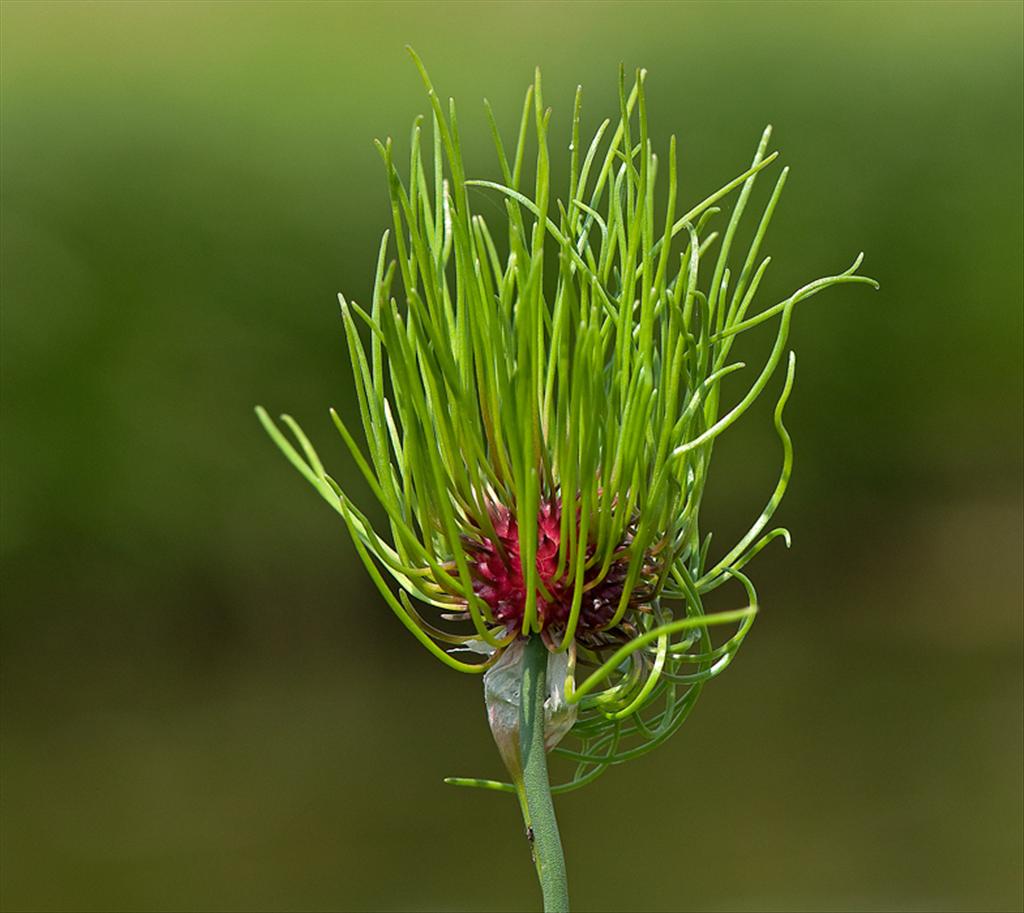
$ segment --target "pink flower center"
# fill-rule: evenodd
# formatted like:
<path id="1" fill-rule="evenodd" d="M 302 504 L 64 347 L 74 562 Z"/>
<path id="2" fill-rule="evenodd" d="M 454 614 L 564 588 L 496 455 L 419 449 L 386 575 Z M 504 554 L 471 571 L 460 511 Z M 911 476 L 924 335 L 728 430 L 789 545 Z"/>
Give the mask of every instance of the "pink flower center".
<path id="1" fill-rule="evenodd" d="M 501 546 L 501 551 L 490 538 L 469 546 L 475 593 L 490 606 L 496 620 L 510 628 L 521 627 L 526 603 L 526 590 L 520 556 L 519 531 L 517 521 L 505 507 L 497 507 L 492 512 L 492 521 Z M 537 610 L 543 626 L 564 626 L 570 615 L 574 592 L 572 555 L 567 555 L 559 574 L 558 557 L 561 536 L 561 503 L 553 500 L 543 502 L 538 512 L 536 568 L 541 585 L 537 594 Z M 577 630 L 581 632 L 593 631 L 604 627 L 611 621 L 619 605 L 628 571 L 625 557 L 613 559 L 603 578 L 596 582 L 601 569 L 597 565 L 584 571 L 584 588 Z M 593 545 L 587 545 L 587 559 L 593 555 Z M 642 599 L 643 593 L 638 590 L 634 595 Z"/>

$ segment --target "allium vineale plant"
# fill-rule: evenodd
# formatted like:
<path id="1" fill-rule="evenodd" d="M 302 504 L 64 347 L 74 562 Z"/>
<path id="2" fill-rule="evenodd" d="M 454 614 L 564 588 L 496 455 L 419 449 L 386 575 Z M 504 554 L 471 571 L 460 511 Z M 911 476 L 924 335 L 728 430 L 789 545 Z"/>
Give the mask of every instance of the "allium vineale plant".
<path id="1" fill-rule="evenodd" d="M 487 105 L 501 180 L 474 180 L 466 172 L 454 100 L 444 106 L 416 57 L 433 108 L 426 150 L 420 120 L 413 126 L 408 169 L 400 174 L 391 140 L 378 144 L 390 188 L 393 228 L 382 236 L 371 301 L 365 307 L 340 297 L 364 443 L 334 410 L 332 419 L 388 520 L 380 531 L 327 472 L 306 436 L 289 416 L 281 416 L 294 445 L 260 408 L 258 417 L 284 454 L 344 520 L 366 569 L 397 618 L 438 660 L 463 673 L 487 673 L 488 718 L 513 782 L 452 777 L 450 783 L 518 792 L 535 847 L 548 910 L 568 905 L 548 786 L 527 770 L 545 762 L 536 740 L 574 765 L 553 793 L 575 789 L 664 742 L 684 723 L 706 682 L 728 666 L 754 622 L 758 596 L 743 568 L 785 529 L 768 527 L 790 478 L 793 451 L 782 413 L 794 382 L 795 356 L 785 348 L 795 305 L 838 283 L 876 283 L 856 273 L 861 256 L 847 270 L 809 283 L 760 311 L 753 304 L 770 261 L 760 250 L 788 174 L 783 168 L 743 250 L 737 246 L 741 221 L 756 180 L 775 160 L 767 128 L 747 169 L 708 197 L 684 208 L 679 193 L 674 136 L 663 163 L 649 142 L 644 70 L 628 90 L 621 70 L 618 121 L 605 120 L 588 143 L 580 138 L 581 92 L 577 91 L 572 119 L 568 186 L 560 199 L 551 188 L 548 125 L 539 72 L 527 91 L 515 147 L 507 150 Z M 783 377 L 773 416 L 782 452 L 778 482 L 746 534 L 724 551 L 713 553 L 699 517 L 715 441 L 749 410 L 781 368 Z M 729 357 L 738 336 L 772 320 L 776 338 L 766 360 L 735 403 L 722 403 L 722 381 L 745 366 Z M 741 586 L 741 608 L 705 613 L 705 595 L 732 580 Z M 485 194 L 503 201 L 506 223 L 500 236 L 472 206 Z M 724 199 L 734 197 L 723 232 L 707 231 Z M 715 626 L 733 627 L 725 639 L 711 638 Z M 544 725 L 527 706 L 539 699 Z M 527 180 L 528 147 L 535 164 Z"/>

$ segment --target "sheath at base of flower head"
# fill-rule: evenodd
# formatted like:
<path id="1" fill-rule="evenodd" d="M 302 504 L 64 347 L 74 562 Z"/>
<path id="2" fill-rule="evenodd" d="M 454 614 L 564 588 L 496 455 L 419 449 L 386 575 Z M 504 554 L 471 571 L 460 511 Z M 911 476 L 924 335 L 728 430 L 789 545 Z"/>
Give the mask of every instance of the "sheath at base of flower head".
<path id="1" fill-rule="evenodd" d="M 499 659 L 484 675 L 484 695 L 490 729 L 503 761 L 515 784 L 522 784 L 522 764 L 520 734 L 521 700 L 525 639 L 518 638 L 502 652 Z M 576 722 L 578 705 L 567 702 L 564 687 L 568 661 L 565 653 L 552 652 L 548 654 L 544 708 L 545 747 L 549 751 L 559 744 Z"/>
<path id="2" fill-rule="evenodd" d="M 766 128 L 751 162 L 734 180 L 682 211 L 673 136 L 663 163 L 648 137 L 644 70 L 629 90 L 620 70 L 618 120 L 605 120 L 588 143 L 580 135 L 582 93 L 578 90 L 570 127 L 569 186 L 557 200 L 550 185 L 548 128 L 539 72 L 526 94 L 516 144 L 507 149 L 488 106 L 500 180 L 468 180 L 454 102 L 443 105 L 418 61 L 432 108 L 432 141 L 423 150 L 420 119 L 412 127 L 407 178 L 400 177 L 391 140 L 378 145 L 390 186 L 393 227 L 382 239 L 369 306 L 340 299 L 366 449 L 333 410 L 334 422 L 386 518 L 387 533 L 379 532 L 327 472 L 309 441 L 290 417 L 282 418 L 297 446 L 259 409 L 260 420 L 288 458 L 345 520 L 359 554 L 384 599 L 411 633 L 442 662 L 463 672 L 485 672 L 525 635 L 540 633 L 552 652 L 565 657 L 564 701 L 575 708 L 574 746 L 553 749 L 576 764 L 560 791 L 587 783 L 611 765 L 642 755 L 668 738 L 685 720 L 706 681 L 727 667 L 751 625 L 758 601 L 744 566 L 772 540 L 789 534 L 768 526 L 788 483 L 793 449 L 781 416 L 793 383 L 795 359 L 785 348 L 795 304 L 833 285 L 874 281 L 855 274 L 861 260 L 758 311 L 753 304 L 770 260 L 760 250 L 788 173 L 782 169 L 742 250 L 736 246 L 757 179 L 775 160 Z M 783 460 L 777 485 L 746 534 L 714 558 L 698 521 L 714 443 L 759 399 L 784 362 L 786 367 L 774 415 Z M 762 325 L 774 324 L 774 341 L 764 363 L 732 406 L 722 402 L 722 379 L 746 367 L 729 356 L 738 337 Z M 705 615 L 705 594 L 732 580 L 743 587 L 742 609 Z M 494 213 L 496 201 L 504 208 L 503 247 L 475 205 Z M 733 201 L 722 233 L 707 230 L 729 196 Z M 734 629 L 721 643 L 711 637 L 719 624 Z M 510 784 L 457 780 L 503 790 Z"/>

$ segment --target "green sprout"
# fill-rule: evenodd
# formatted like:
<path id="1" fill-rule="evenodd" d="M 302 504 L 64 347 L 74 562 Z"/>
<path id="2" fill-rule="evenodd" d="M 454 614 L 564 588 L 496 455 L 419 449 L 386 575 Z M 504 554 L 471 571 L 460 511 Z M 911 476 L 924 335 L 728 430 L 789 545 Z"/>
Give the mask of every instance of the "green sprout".
<path id="1" fill-rule="evenodd" d="M 425 150 L 420 118 L 413 125 L 407 179 L 401 177 L 391 141 L 377 144 L 389 181 L 393 226 L 381 241 L 369 307 L 339 297 L 366 448 L 332 409 L 333 422 L 387 518 L 387 534 L 378 531 L 326 469 L 294 419 L 282 416 L 294 445 L 260 407 L 258 417 L 284 455 L 346 522 L 355 547 L 386 604 L 428 651 L 455 671 L 484 674 L 490 725 L 512 782 L 450 777 L 449 783 L 517 793 L 531 839 L 547 910 L 568 909 L 562 852 L 550 796 L 587 785 L 609 768 L 641 756 L 666 740 L 685 722 L 706 682 L 728 667 L 753 623 L 759 600 L 743 567 L 786 529 L 768 527 L 788 484 L 794 451 L 782 415 L 794 381 L 795 356 L 785 348 L 796 304 L 841 283 L 878 284 L 856 273 L 863 256 L 841 273 L 812 281 L 768 308 L 752 307 L 770 260 L 760 249 L 789 172 L 783 168 L 740 260 L 734 246 L 755 181 L 777 158 L 765 129 L 749 167 L 710 196 L 684 209 L 679 198 L 675 136 L 664 166 L 649 141 L 643 69 L 629 89 L 620 68 L 618 119 L 604 121 L 588 144 L 580 140 L 581 90 L 577 90 L 572 119 L 568 188 L 563 199 L 551 195 L 548 126 L 539 70 L 526 94 L 516 145 L 508 151 L 485 101 L 502 180 L 472 180 L 467 177 L 454 101 L 444 106 L 414 53 L 432 107 L 431 138 Z M 784 378 L 773 415 L 783 457 L 777 485 L 746 534 L 715 558 L 698 520 L 715 441 L 747 412 L 784 364 Z M 729 357 L 738 336 L 771 320 L 776 328 L 771 352 L 735 405 L 722 404 L 722 382 L 745 366 Z M 743 591 L 740 609 L 706 614 L 705 595 L 733 580 Z M 485 196 L 503 203 L 506 224 L 500 237 L 471 204 Z M 546 751 L 572 762 L 566 780 L 549 787 Z M 705 230 L 730 195 L 736 195 L 723 233 Z M 717 644 L 711 633 L 721 625 L 731 632 Z M 527 176 L 527 146 L 536 165 Z"/>

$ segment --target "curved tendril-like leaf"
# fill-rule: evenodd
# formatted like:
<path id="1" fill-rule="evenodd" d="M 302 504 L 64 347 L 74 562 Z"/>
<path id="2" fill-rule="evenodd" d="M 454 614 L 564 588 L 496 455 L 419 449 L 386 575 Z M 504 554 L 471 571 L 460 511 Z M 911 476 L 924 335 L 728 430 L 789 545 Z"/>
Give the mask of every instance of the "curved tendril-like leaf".
<path id="1" fill-rule="evenodd" d="M 502 792 L 515 793 L 516 789 L 513 784 L 489 779 L 460 777 L 447 777 L 442 780 L 445 784 L 464 787 L 469 787 Z"/>
<path id="2" fill-rule="evenodd" d="M 793 302 L 808 298 L 833 285 L 848 283 L 866 284 L 876 289 L 879 287 L 876 280 L 864 276 L 854 275 L 865 257 L 862 251 L 849 268 L 836 276 L 824 277 L 806 285 L 796 292 L 791 297 L 768 308 L 751 318 L 731 326 L 711 337 L 713 343 L 722 339 L 742 333 L 770 319 L 783 311 Z"/>
<path id="3" fill-rule="evenodd" d="M 732 623 L 751 617 L 757 613 L 757 605 L 752 605 L 742 609 L 725 611 L 716 614 L 685 618 L 660 626 L 637 637 L 621 647 L 578 687 L 571 677 L 565 683 L 566 700 L 571 703 L 577 702 L 604 680 L 626 659 L 633 653 L 666 634 L 671 634 L 698 627 Z"/>
<path id="4" fill-rule="evenodd" d="M 873 284 L 872 280 L 850 274 L 859 266 L 862 254 L 847 271 L 836 276 L 822 278 L 803 287 L 779 305 L 768 310 L 777 313 L 781 311 L 781 318 L 775 342 L 763 369 L 746 394 L 733 409 L 700 435 L 678 446 L 673 452 L 673 457 L 679 457 L 715 438 L 738 420 L 749 408 L 766 386 L 781 359 L 788 336 L 793 309 L 798 302 L 817 293 L 830 286 L 844 282 L 862 282 Z M 761 322 L 762 314 L 753 321 Z"/>
<path id="5" fill-rule="evenodd" d="M 630 702 L 621 709 L 607 714 L 609 719 L 619 720 L 630 716 L 643 706 L 660 679 L 668 652 L 668 648 L 670 633 L 665 630 L 657 639 L 658 646 L 655 660 L 650 673 L 642 686 Z"/>
<path id="6" fill-rule="evenodd" d="M 457 671 L 468 673 L 482 673 L 496 661 L 497 653 L 487 661 L 478 664 L 466 663 L 455 659 L 437 645 L 426 632 L 421 629 L 387 585 L 362 542 L 356 534 L 352 524 L 351 515 L 345 510 L 344 515 L 349 527 L 355 548 L 373 581 L 389 606 L 403 624 L 425 648 L 444 663 Z M 399 592 L 403 600 L 409 599 L 403 590 Z"/>
<path id="7" fill-rule="evenodd" d="M 697 581 L 697 587 L 704 585 L 724 569 L 732 566 L 736 560 L 759 535 L 774 514 L 784 495 L 791 475 L 793 460 L 793 449 L 791 436 L 785 427 L 782 420 L 783 412 L 791 392 L 795 376 L 796 354 L 790 351 L 785 382 L 774 412 L 774 424 L 783 447 L 783 462 L 778 482 L 767 504 L 750 529 L 720 561 Z"/>
<path id="8" fill-rule="evenodd" d="M 773 530 L 763 536 L 745 553 L 731 564 L 729 569 L 738 570 L 743 567 L 765 547 L 776 538 L 782 537 L 788 549 L 791 545 L 791 537 L 788 530 L 780 527 Z M 704 593 L 716 588 L 721 581 L 717 578 L 701 584 L 700 592 Z"/>

